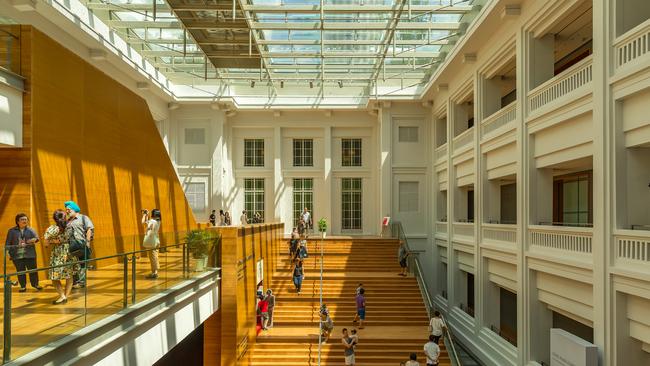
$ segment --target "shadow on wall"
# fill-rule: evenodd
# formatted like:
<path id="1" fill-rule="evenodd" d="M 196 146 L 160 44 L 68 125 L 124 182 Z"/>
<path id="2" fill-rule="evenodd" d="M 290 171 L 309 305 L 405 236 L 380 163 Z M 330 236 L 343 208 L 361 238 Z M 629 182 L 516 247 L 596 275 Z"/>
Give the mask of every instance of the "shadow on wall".
<path id="1" fill-rule="evenodd" d="M 31 58 L 32 74 L 27 76 L 28 93 L 31 112 L 25 118 L 24 124 L 31 127 L 31 143 L 26 147 L 31 155 L 30 187 L 32 195 L 7 209 L 2 204 L 0 220 L 4 229 L 14 225 L 13 217 L 19 210 L 31 214 L 32 224 L 40 235 L 51 224 L 53 211 L 62 208 L 65 201 L 74 199 L 95 224 L 95 257 L 139 249 L 144 230 L 140 222 L 142 209 L 160 208 L 163 216 L 161 232 L 178 234 L 163 236 L 163 243 L 171 243 L 182 237 L 187 229 L 196 227 L 195 221 L 146 103 L 143 99 L 40 32 L 31 29 L 31 52 L 23 53 Z M 15 200 L 16 178 L 3 176 L 0 180 L 0 203 Z M 39 266 L 49 259 L 49 253 L 40 252 Z"/>

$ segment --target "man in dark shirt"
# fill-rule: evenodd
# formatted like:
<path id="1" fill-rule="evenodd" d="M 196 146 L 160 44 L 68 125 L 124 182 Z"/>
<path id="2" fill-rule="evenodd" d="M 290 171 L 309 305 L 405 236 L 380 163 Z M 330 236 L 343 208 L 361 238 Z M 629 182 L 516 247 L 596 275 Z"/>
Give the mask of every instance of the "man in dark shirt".
<path id="1" fill-rule="evenodd" d="M 94 225 L 88 216 L 81 214 L 79 206 L 73 201 L 66 201 L 64 204 L 68 218 L 67 226 L 72 229 L 72 233 L 77 241 L 85 243 L 85 246 L 83 256 L 78 258 L 80 260 L 87 260 L 92 252 L 91 243 L 94 237 Z M 86 281 L 86 263 L 81 263 L 78 273 L 74 275 L 74 288 L 81 288 L 85 287 Z"/>
<path id="2" fill-rule="evenodd" d="M 365 293 L 365 289 L 361 288 L 356 296 L 356 300 L 357 316 L 355 319 L 355 321 L 358 316 L 359 322 L 359 329 L 363 329 L 364 328 L 363 323 L 365 319 L 365 315 L 366 303 L 364 293 Z"/>
<path id="3" fill-rule="evenodd" d="M 35 244 L 39 241 L 38 236 L 34 230 L 28 226 L 29 220 L 26 214 L 20 212 L 15 219 L 16 226 L 10 229 L 7 234 L 5 246 L 10 258 L 13 262 L 17 271 L 23 271 L 36 269 L 36 255 Z M 29 273 L 30 283 L 32 287 L 39 291 L 43 289 L 39 284 L 38 275 L 37 271 Z M 26 275 L 18 275 L 20 286 L 19 292 L 26 292 Z"/>

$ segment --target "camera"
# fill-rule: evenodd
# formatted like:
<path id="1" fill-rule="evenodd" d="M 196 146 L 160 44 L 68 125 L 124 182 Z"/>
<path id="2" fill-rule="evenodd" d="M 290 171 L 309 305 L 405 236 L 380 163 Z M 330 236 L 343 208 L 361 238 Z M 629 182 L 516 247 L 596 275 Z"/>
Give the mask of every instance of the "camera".
<path id="1" fill-rule="evenodd" d="M 146 209 L 142 209 L 142 213 L 144 214 L 148 214 L 148 210 Z"/>

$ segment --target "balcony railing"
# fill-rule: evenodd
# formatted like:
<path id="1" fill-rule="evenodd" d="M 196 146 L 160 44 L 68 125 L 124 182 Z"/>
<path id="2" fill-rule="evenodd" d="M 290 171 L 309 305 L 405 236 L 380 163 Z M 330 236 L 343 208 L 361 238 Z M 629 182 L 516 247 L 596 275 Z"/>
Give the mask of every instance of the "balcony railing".
<path id="1" fill-rule="evenodd" d="M 436 161 L 443 160 L 445 157 L 446 159 L 448 149 L 447 148 L 448 144 L 446 143 L 442 145 L 435 149 L 434 154 L 434 161 Z"/>
<path id="2" fill-rule="evenodd" d="M 635 232 L 633 233 L 627 233 L 615 235 L 616 249 L 616 255 L 617 259 L 622 259 L 645 263 L 650 262 L 650 231 L 648 231 L 646 235 L 640 235 Z"/>
<path id="3" fill-rule="evenodd" d="M 473 128 L 470 128 L 464 131 L 453 139 L 453 152 L 456 153 L 462 148 L 466 146 L 471 144 L 473 141 Z"/>
<path id="4" fill-rule="evenodd" d="M 562 97 L 579 88 L 588 84 L 592 81 L 592 56 L 588 56 L 571 67 L 529 92 L 528 97 L 528 108 L 530 113 Z"/>
<path id="5" fill-rule="evenodd" d="M 617 69 L 626 64 L 649 53 L 650 51 L 650 19 L 649 19 L 617 38 L 614 43 L 615 57 L 615 66 Z"/>
<path id="6" fill-rule="evenodd" d="M 474 223 L 456 222 L 453 223 L 454 237 L 455 237 L 459 236 L 464 237 L 471 239 L 474 237 Z"/>
<path id="7" fill-rule="evenodd" d="M 592 238 L 593 232 L 592 228 L 574 227 L 552 226 L 530 225 L 528 232 L 530 246 L 534 246 L 588 254 L 592 253 Z"/>
<path id="8" fill-rule="evenodd" d="M 517 105 L 516 100 L 508 105 L 484 119 L 481 125 L 481 138 L 482 138 L 491 132 L 496 130 L 503 126 L 504 126 L 516 119 L 516 109 Z"/>
<path id="9" fill-rule="evenodd" d="M 482 233 L 483 241 L 487 243 L 495 243 L 511 245 L 516 243 L 517 225 L 495 224 L 482 224 Z"/>

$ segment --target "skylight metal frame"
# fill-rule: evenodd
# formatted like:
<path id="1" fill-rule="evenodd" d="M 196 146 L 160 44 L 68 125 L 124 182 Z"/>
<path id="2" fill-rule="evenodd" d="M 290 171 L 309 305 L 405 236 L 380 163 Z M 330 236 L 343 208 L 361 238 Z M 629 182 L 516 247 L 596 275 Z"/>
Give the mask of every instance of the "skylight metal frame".
<path id="1" fill-rule="evenodd" d="M 341 81 L 359 86 L 365 84 L 368 90 L 374 87 L 376 97 L 378 84 L 404 86 L 405 80 L 414 85 L 424 85 L 446 53 L 439 50 L 450 45 L 462 32 L 461 16 L 473 10 L 472 0 L 203 0 L 99 0 L 84 0 L 86 5 L 173 82 L 188 83 L 219 83 L 229 85 L 255 85 L 249 82 L 255 80 L 276 90 L 281 80 L 282 86 L 307 85 L 335 86 Z"/>

